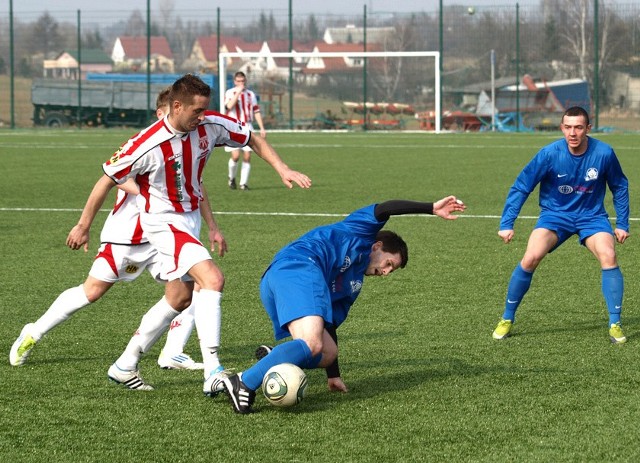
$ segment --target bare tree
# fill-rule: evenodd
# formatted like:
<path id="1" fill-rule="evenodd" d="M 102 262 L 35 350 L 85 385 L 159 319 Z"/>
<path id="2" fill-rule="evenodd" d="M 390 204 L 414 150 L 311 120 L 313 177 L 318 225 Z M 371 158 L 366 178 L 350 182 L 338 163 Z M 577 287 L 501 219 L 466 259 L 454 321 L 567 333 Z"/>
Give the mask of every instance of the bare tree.
<path id="1" fill-rule="evenodd" d="M 63 42 L 63 36 L 60 34 L 58 22 L 46 11 L 43 15 L 39 17 L 35 24 L 32 27 L 30 33 L 29 50 L 32 54 L 40 52 L 46 58 L 53 52 L 59 51 L 60 46 Z"/>
<path id="2" fill-rule="evenodd" d="M 568 42 L 575 56 L 578 60 L 580 78 L 587 80 L 587 69 L 588 45 L 587 26 L 590 10 L 590 0 L 575 0 L 573 1 L 564 3 L 564 7 L 566 11 L 567 26 L 561 34 Z"/>
<path id="3" fill-rule="evenodd" d="M 140 10 L 134 10 L 131 14 L 127 20 L 125 27 L 124 35 L 129 36 L 134 36 L 136 37 L 146 35 L 146 20 L 144 19 Z"/>

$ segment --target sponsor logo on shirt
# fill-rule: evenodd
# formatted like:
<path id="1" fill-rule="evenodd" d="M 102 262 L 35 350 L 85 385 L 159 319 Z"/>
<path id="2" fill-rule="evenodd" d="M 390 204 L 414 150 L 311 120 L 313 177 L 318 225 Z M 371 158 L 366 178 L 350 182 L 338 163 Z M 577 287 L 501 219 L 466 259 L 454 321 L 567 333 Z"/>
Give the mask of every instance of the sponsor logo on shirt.
<path id="1" fill-rule="evenodd" d="M 129 274 L 136 274 L 134 273 L 138 272 L 139 268 L 138 266 L 130 264 L 131 265 L 127 265 L 125 269 L 125 272 Z"/>
<path id="2" fill-rule="evenodd" d="M 572 186 L 568 185 L 562 185 L 558 187 L 558 191 L 562 194 L 567 195 L 573 193 L 574 190 Z"/>
<path id="3" fill-rule="evenodd" d="M 587 170 L 585 177 L 585 181 L 592 181 L 597 179 L 598 177 L 598 171 L 596 168 L 592 167 L 588 169 Z"/>
<path id="4" fill-rule="evenodd" d="M 183 201 L 182 184 L 182 166 L 180 162 L 173 162 L 170 166 L 174 172 L 173 177 L 174 183 L 177 193 L 177 201 Z"/>

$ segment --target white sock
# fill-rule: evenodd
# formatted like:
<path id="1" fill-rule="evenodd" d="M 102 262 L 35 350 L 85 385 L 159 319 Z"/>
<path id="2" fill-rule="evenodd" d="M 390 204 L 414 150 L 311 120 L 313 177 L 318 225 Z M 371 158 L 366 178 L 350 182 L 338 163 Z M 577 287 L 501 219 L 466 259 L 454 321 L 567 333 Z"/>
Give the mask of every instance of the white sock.
<path id="1" fill-rule="evenodd" d="M 240 181 L 240 185 L 247 185 L 250 172 L 251 168 L 251 164 L 246 162 L 242 162 Z"/>
<path id="2" fill-rule="evenodd" d="M 163 349 L 163 355 L 170 357 L 183 353 L 187 342 L 192 332 L 195 325 L 195 309 L 198 292 L 193 291 L 192 305 L 177 315 L 171 322 L 169 328 L 165 345 Z"/>
<path id="3" fill-rule="evenodd" d="M 179 313 L 171 307 L 164 297 L 150 309 L 143 317 L 140 325 L 129 342 L 123 353 L 115 362 L 120 369 L 125 370 L 136 370 L 139 362 L 143 354 L 147 352 L 164 332 L 171 322 Z"/>
<path id="4" fill-rule="evenodd" d="M 34 338 L 37 341 L 53 328 L 66 320 L 77 311 L 90 303 L 86 296 L 82 285 L 68 289 L 61 293 L 48 309 L 33 325 L 33 330 L 31 334 Z"/>
<path id="5" fill-rule="evenodd" d="M 203 359 L 205 380 L 213 370 L 220 366 L 220 362 L 218 358 L 218 350 L 220 343 L 221 319 L 221 303 L 222 293 L 218 291 L 201 289 L 198 296 L 195 311 L 195 323 L 200 343 Z"/>
<path id="6" fill-rule="evenodd" d="M 228 175 L 230 180 L 235 179 L 237 174 L 237 168 L 238 162 L 233 160 L 231 157 L 228 162 Z"/>

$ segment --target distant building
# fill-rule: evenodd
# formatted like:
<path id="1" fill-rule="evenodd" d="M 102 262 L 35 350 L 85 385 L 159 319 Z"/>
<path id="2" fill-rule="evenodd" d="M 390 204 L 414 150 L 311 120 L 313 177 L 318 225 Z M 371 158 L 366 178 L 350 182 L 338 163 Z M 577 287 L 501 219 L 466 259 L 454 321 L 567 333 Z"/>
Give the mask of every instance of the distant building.
<path id="1" fill-rule="evenodd" d="M 351 25 L 344 27 L 332 27 L 326 29 L 323 38 L 324 42 L 328 44 L 360 44 L 364 43 L 364 28 Z M 381 44 L 386 43 L 396 34 L 395 28 L 391 27 L 369 27 L 366 29 L 367 39 L 367 43 L 377 43 Z"/>
<path id="2" fill-rule="evenodd" d="M 60 53 L 55 59 L 43 61 L 43 76 L 47 78 L 56 78 L 78 80 L 78 61 L 79 55 L 77 50 L 68 50 Z M 113 62 L 106 52 L 100 49 L 82 49 L 80 57 L 81 63 L 80 70 L 81 78 L 86 78 L 87 73 L 105 73 L 113 71 Z"/>
<path id="3" fill-rule="evenodd" d="M 112 49 L 111 58 L 114 63 L 115 71 L 124 72 L 130 71 L 135 72 L 146 70 L 147 66 L 147 37 L 133 37 L 123 36 L 117 38 Z M 150 67 L 152 72 L 175 73 L 175 65 L 173 55 L 167 40 L 164 36 L 152 36 L 150 39 Z"/>
<path id="4" fill-rule="evenodd" d="M 289 58 L 275 58 L 269 54 L 276 53 L 289 52 L 289 40 L 270 40 L 262 43 L 257 51 L 261 56 L 245 60 L 238 70 L 244 72 L 252 80 L 265 77 L 274 78 L 288 78 L 289 72 Z M 292 70 L 294 74 L 299 74 L 306 64 L 309 58 L 294 57 L 292 61 Z M 292 47 L 293 52 L 311 52 L 314 45 L 293 40 Z"/>
<path id="5" fill-rule="evenodd" d="M 183 63 L 181 67 L 185 70 L 191 71 L 217 73 L 218 67 L 218 52 L 217 35 L 196 37 L 189 56 Z M 259 44 L 249 44 L 239 37 L 222 35 L 220 38 L 220 52 L 230 52 L 255 51 L 259 51 Z M 230 59 L 226 63 L 227 67 L 231 67 L 234 63 L 234 59 Z M 239 60 L 235 59 L 236 64 Z"/>
<path id="6" fill-rule="evenodd" d="M 313 57 L 309 59 L 303 71 L 306 83 L 314 85 L 321 75 L 335 76 L 358 72 L 359 73 L 363 72 L 364 62 L 364 57 L 352 56 L 350 57 Z M 355 52 L 359 53 L 363 52 L 362 46 L 358 44 L 346 43 L 331 44 L 323 43 L 317 43 L 313 50 L 313 53 L 346 53 Z M 367 51 L 381 51 L 382 47 L 378 44 L 370 43 L 367 47 Z M 379 59 L 369 58 L 368 64 L 373 67 L 379 65 Z"/>
<path id="7" fill-rule="evenodd" d="M 612 105 L 622 110 L 640 111 L 640 72 L 637 66 L 626 69 L 617 69 L 609 72 L 608 91 Z"/>

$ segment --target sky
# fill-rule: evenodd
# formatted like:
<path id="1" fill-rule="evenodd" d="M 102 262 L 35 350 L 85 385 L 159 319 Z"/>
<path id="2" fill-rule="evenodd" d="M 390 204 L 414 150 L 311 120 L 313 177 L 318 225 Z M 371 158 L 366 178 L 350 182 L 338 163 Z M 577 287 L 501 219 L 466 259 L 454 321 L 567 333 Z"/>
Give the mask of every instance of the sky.
<path id="1" fill-rule="evenodd" d="M 304 0 L 292 0 L 292 9 L 294 14 L 341 15 L 357 15 L 363 13 L 363 6 L 367 5 L 367 12 L 380 13 L 397 12 L 401 13 L 418 11 L 433 12 L 438 10 L 440 0 L 324 0 L 320 1 Z M 105 2 L 90 0 L 13 0 L 14 15 L 19 18 L 24 14 L 31 18 L 46 10 L 55 16 L 59 13 L 63 13 L 76 12 L 79 8 L 82 13 L 97 12 L 120 10 L 129 12 L 138 9 L 146 12 L 146 0 L 109 0 Z M 172 2 L 176 11 L 193 8 L 195 5 L 215 11 L 217 7 L 221 7 L 221 12 L 233 10 L 288 12 L 289 0 L 243 0 L 235 4 L 230 2 L 198 0 L 151 0 L 151 7 L 152 11 L 158 8 L 162 2 Z M 515 5 L 516 0 L 443 0 L 444 5 L 495 6 Z M 533 5 L 538 5 L 541 0 L 519 0 L 520 6 Z"/>

